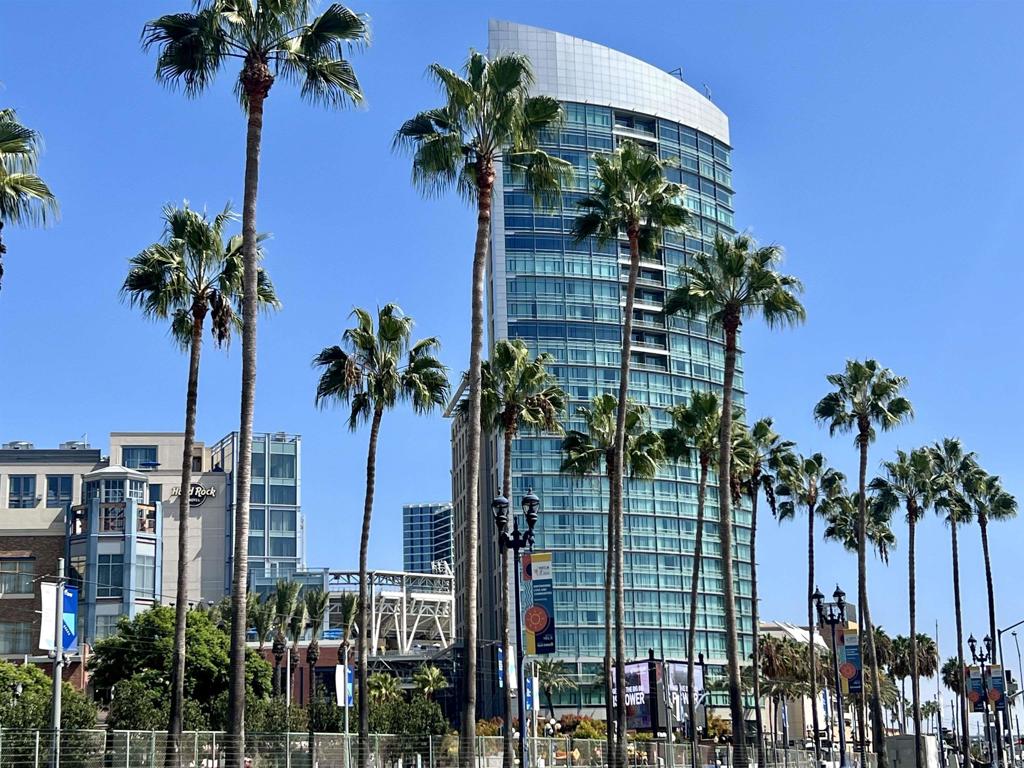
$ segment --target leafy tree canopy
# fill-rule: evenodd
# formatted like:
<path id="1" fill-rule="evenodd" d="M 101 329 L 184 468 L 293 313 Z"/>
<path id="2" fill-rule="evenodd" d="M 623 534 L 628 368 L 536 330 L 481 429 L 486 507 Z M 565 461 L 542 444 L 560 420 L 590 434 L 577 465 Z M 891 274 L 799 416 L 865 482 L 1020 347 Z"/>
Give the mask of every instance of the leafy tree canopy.
<path id="1" fill-rule="evenodd" d="M 52 684 L 50 678 L 35 665 L 16 665 L 0 659 L 0 710 L 3 714 L 2 724 L 4 729 L 46 730 L 50 728 L 50 716 L 52 700 Z M 96 727 L 97 707 L 85 696 L 64 682 L 62 698 L 62 727 L 70 729 L 87 729 Z"/>

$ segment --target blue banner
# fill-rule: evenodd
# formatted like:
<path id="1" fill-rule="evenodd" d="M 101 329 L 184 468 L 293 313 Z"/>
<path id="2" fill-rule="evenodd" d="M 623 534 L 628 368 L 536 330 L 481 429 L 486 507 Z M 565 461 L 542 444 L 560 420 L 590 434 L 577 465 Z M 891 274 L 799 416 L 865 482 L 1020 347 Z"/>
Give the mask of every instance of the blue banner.
<path id="1" fill-rule="evenodd" d="M 497 659 L 498 685 L 499 690 L 504 688 L 505 681 L 504 648 L 499 644 L 496 649 Z"/>
<path id="2" fill-rule="evenodd" d="M 844 658 L 840 665 L 840 675 L 846 681 L 848 693 L 859 694 L 863 692 L 863 684 L 862 661 L 860 651 L 858 634 L 854 632 L 844 632 L 843 641 L 843 648 Z"/>
<path id="3" fill-rule="evenodd" d="M 78 644 L 77 621 L 79 591 L 77 586 L 65 586 L 63 590 L 62 611 L 62 645 L 64 652 L 74 653 L 78 651 Z"/>
<path id="4" fill-rule="evenodd" d="M 1001 712 L 1005 712 L 1006 708 L 1005 683 L 1003 668 L 997 665 L 989 668 L 989 677 L 988 692 L 989 700 L 993 702 L 997 711 Z"/>
<path id="5" fill-rule="evenodd" d="M 524 630 L 527 654 L 551 654 L 556 652 L 556 643 L 553 588 L 552 555 L 543 551 L 523 555 L 522 561 L 525 604 L 528 606 L 523 617 Z"/>
<path id="6" fill-rule="evenodd" d="M 967 697 L 971 704 L 971 711 L 976 712 L 982 712 L 986 711 L 986 698 L 985 683 L 980 666 L 969 666 L 966 672 L 967 692 Z"/>

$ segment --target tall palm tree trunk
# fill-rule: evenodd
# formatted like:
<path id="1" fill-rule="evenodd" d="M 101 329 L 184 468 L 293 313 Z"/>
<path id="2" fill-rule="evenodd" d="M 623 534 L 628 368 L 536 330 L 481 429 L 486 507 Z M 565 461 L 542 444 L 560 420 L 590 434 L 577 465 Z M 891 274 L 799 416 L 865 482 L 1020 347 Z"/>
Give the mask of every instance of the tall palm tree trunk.
<path id="1" fill-rule="evenodd" d="M 759 625 L 757 558 L 757 524 L 758 498 L 760 489 L 759 482 L 752 482 L 754 490 L 751 496 L 752 513 L 751 524 L 751 565 L 752 583 L 751 588 L 753 636 L 752 664 L 753 670 L 753 687 L 754 709 L 757 739 L 757 758 L 759 768 L 765 768 L 767 762 L 761 707 Z"/>
<path id="2" fill-rule="evenodd" d="M 513 707 L 511 692 L 511 679 L 507 673 L 509 662 L 513 657 L 510 641 L 509 612 L 511 607 L 509 584 L 509 563 L 508 552 L 500 554 L 500 633 L 506 676 L 503 692 L 504 721 L 503 728 L 503 768 L 513 768 L 515 761 L 514 742 L 512 724 Z M 504 446 L 502 488 L 502 495 L 507 499 L 511 499 L 511 459 L 513 436 L 513 431 L 507 427 L 504 431 Z M 525 691 L 520 691 L 519 695 L 525 695 Z M 520 724 L 521 729 L 526 724 Z"/>
<path id="3" fill-rule="evenodd" d="M 866 492 L 866 480 L 868 457 L 868 443 L 869 425 L 863 422 L 859 427 L 860 462 L 859 466 L 858 543 L 858 596 L 862 620 L 862 626 L 859 638 L 862 660 L 866 650 L 870 665 L 872 688 L 869 703 L 872 726 L 872 734 L 873 746 L 880 766 L 886 766 L 885 724 L 881 703 L 881 679 L 868 603 L 866 549 L 867 505 Z"/>
<path id="4" fill-rule="evenodd" d="M 816 766 L 820 764 L 820 729 L 817 704 L 817 671 L 816 658 L 814 606 L 812 600 L 812 596 L 815 590 L 814 578 L 815 574 L 815 505 L 811 503 L 808 507 L 808 589 L 806 597 L 808 621 L 809 640 L 808 647 L 808 661 L 811 701 L 812 727 L 814 732 L 812 738 Z M 833 647 L 833 654 L 838 651 Z"/>
<path id="5" fill-rule="evenodd" d="M 924 743 L 922 731 L 922 720 L 920 690 L 920 670 L 916 623 L 916 510 L 912 508 L 908 510 L 908 597 L 911 669 L 912 717 L 915 739 L 915 768 L 924 768 Z"/>
<path id="6" fill-rule="evenodd" d="M 481 417 L 482 362 L 484 335 L 484 297 L 486 262 L 488 254 L 495 173 L 492 165 L 482 159 L 477 170 L 478 217 L 472 272 L 471 307 L 471 344 L 468 376 L 467 474 L 466 505 L 465 602 L 464 692 L 461 727 L 462 737 L 459 753 L 460 768 L 475 768 L 476 750 L 478 596 L 479 498 L 479 469 L 482 436 Z"/>
<path id="7" fill-rule="evenodd" d="M 963 652 L 963 639 L 960 585 L 958 544 L 957 526 L 955 520 L 951 520 L 951 540 L 954 604 L 957 641 L 957 657 L 961 682 L 961 691 L 958 697 L 959 702 L 961 726 L 960 730 L 962 754 L 965 761 L 970 754 L 970 734 L 966 693 L 963 689 L 963 671 L 965 667 Z"/>
<path id="8" fill-rule="evenodd" d="M 998 656 L 999 646 L 996 622 L 994 590 L 987 527 L 988 520 L 986 513 L 982 513 L 977 516 L 981 535 L 987 592 L 989 628 L 989 636 L 992 640 L 991 659 L 991 664 L 996 665 L 1000 660 Z M 1003 734 L 1009 729 L 1004 727 L 1008 722 L 1006 713 L 1001 714 L 995 709 L 993 718 L 996 725 L 997 736 L 995 740 L 997 745 L 997 753 L 1000 765 L 1005 766 L 1006 762 L 1004 753 Z"/>
<path id="9" fill-rule="evenodd" d="M 193 309 L 193 318 L 186 400 L 185 426 L 181 478 L 179 490 L 179 510 L 177 579 L 175 601 L 175 626 L 171 675 L 171 695 L 165 765 L 175 768 L 180 765 L 181 745 L 180 741 L 183 724 L 186 630 L 188 602 L 188 548 L 187 543 L 191 478 L 191 458 L 194 445 L 199 371 L 205 308 L 196 305 Z"/>
<path id="10" fill-rule="evenodd" d="M 623 328 L 615 435 L 616 470 L 613 476 L 614 493 L 612 511 L 616 528 L 615 622 L 616 626 L 616 671 L 618 683 L 616 689 L 617 725 L 620 738 L 618 744 L 618 765 L 625 765 L 627 757 L 626 751 L 625 662 L 624 560 L 623 541 L 623 509 L 624 503 L 623 474 L 625 470 L 625 421 L 628 398 L 634 301 L 640 261 L 639 222 L 629 224 L 627 229 L 630 251 L 630 262 L 624 311 Z"/>
<path id="11" fill-rule="evenodd" d="M 369 732 L 368 653 L 370 640 L 369 613 L 368 552 L 375 485 L 377 445 L 383 410 L 378 406 L 374 411 L 371 423 L 366 469 L 366 485 L 360 543 L 359 562 L 359 622 L 357 640 L 358 674 L 358 724 L 357 765 L 361 768 L 367 768 L 369 764 Z"/>
<path id="12" fill-rule="evenodd" d="M 694 560 L 692 568 L 689 596 L 690 600 L 688 626 L 687 645 L 687 700 L 691 742 L 691 765 L 696 767 L 698 738 L 696 728 L 696 692 L 694 682 L 696 651 L 695 645 L 696 633 L 698 592 L 703 552 L 703 539 L 707 481 L 709 461 L 707 456 L 702 454 L 699 458 L 699 473 L 697 511 L 694 551 Z"/>
<path id="13" fill-rule="evenodd" d="M 612 680 L 613 676 L 612 666 L 613 624 L 612 618 L 613 604 L 612 594 L 614 583 L 615 568 L 614 549 L 614 533 L 615 529 L 611 513 L 612 501 L 610 497 L 607 527 L 607 542 L 604 602 L 604 638 L 605 642 L 604 655 L 606 727 L 606 750 L 605 761 L 608 766 L 614 766 L 616 750 L 616 727 Z M 613 451 L 606 458 L 606 468 L 610 489 L 614 487 L 614 460 Z"/>
<path id="14" fill-rule="evenodd" d="M 720 421 L 718 474 L 720 519 L 719 524 L 722 555 L 723 591 L 725 607 L 728 683 L 734 747 L 734 761 L 737 768 L 747 768 L 748 763 L 743 703 L 742 696 L 733 568 L 733 543 L 731 497 L 731 448 L 733 391 L 735 374 L 737 347 L 737 334 L 740 322 L 739 312 L 725 317 L 724 324 L 726 345 L 724 368 L 722 412 Z"/>
<path id="15" fill-rule="evenodd" d="M 260 149 L 263 123 L 264 103 L 273 82 L 273 77 L 266 62 L 252 57 L 246 60 L 241 79 L 248 100 L 248 114 L 242 219 L 243 279 L 242 379 L 241 384 L 239 441 L 235 483 L 234 537 L 233 544 L 232 609 L 229 696 L 229 768 L 243 768 L 244 749 L 245 683 L 245 662 L 247 621 L 249 503 L 251 487 L 251 458 L 256 376 L 257 272 L 257 239 L 256 220 Z"/>

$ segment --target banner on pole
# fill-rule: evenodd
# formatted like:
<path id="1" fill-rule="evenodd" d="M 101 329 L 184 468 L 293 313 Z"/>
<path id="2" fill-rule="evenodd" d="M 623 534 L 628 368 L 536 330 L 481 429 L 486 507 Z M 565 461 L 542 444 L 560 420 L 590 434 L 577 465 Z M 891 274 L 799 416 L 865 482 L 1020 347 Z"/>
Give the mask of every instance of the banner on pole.
<path id="1" fill-rule="evenodd" d="M 553 588 L 552 555 L 548 552 L 534 552 L 523 555 L 522 560 L 525 611 L 523 621 L 526 649 L 526 653 L 531 655 L 556 653 L 556 645 Z"/>
<path id="2" fill-rule="evenodd" d="M 78 651 L 78 644 L 77 621 L 79 592 L 78 587 L 66 585 L 63 589 L 62 612 L 62 643 L 64 652 L 74 653 Z"/>
<path id="3" fill-rule="evenodd" d="M 1004 669 L 999 665 L 994 665 L 989 668 L 989 683 L 987 687 L 988 698 L 994 705 L 997 712 L 1005 712 L 1006 708 L 1005 683 Z"/>
<path id="4" fill-rule="evenodd" d="M 58 601 L 57 584 L 44 582 L 40 584 L 42 605 L 39 640 L 39 648 L 46 651 L 54 651 L 56 646 L 55 627 Z M 78 651 L 77 615 L 78 609 L 78 588 L 73 586 L 65 586 L 60 602 L 62 615 L 61 644 L 64 652 L 73 653 Z"/>
<path id="5" fill-rule="evenodd" d="M 842 631 L 843 640 L 842 647 L 843 654 L 840 665 L 840 675 L 844 685 L 844 693 L 859 694 L 863 692 L 863 674 L 858 632 Z"/>
<path id="6" fill-rule="evenodd" d="M 971 711 L 976 712 L 984 712 L 986 708 L 985 683 L 980 666 L 974 665 L 968 667 L 966 671 L 966 683 L 967 699 L 971 702 Z"/>
<path id="7" fill-rule="evenodd" d="M 336 665 L 335 674 L 336 702 L 339 707 L 353 707 L 353 668 L 347 665 Z"/>

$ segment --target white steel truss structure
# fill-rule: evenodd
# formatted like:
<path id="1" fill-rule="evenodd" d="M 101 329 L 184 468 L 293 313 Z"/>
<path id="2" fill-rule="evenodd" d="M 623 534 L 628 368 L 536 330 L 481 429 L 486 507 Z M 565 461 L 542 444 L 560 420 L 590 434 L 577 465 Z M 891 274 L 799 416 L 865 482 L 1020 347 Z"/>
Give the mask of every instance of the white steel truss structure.
<path id="1" fill-rule="evenodd" d="M 447 572 L 417 573 L 394 571 L 369 571 L 368 576 L 370 595 L 370 631 L 371 639 L 369 651 L 372 656 L 393 655 L 416 655 L 435 652 L 449 647 L 453 642 L 452 629 L 454 609 L 454 580 L 449 568 Z M 359 594 L 359 571 L 328 571 L 327 576 L 327 590 L 330 596 L 329 626 L 341 626 L 340 600 L 343 594 Z"/>

